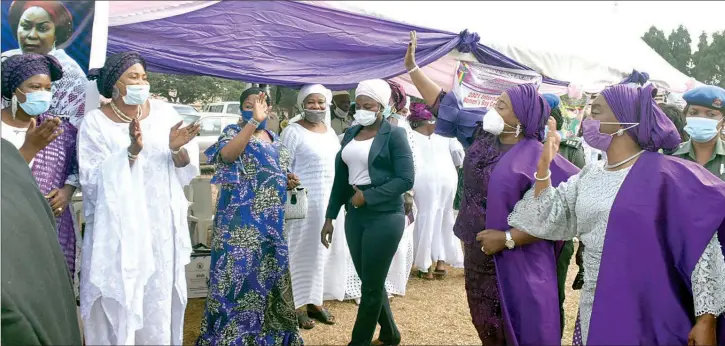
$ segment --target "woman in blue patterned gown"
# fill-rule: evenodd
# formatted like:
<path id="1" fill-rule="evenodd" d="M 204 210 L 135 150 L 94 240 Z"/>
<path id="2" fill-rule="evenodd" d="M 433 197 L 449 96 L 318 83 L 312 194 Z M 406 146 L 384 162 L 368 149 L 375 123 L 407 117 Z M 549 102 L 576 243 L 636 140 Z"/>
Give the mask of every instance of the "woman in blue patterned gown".
<path id="1" fill-rule="evenodd" d="M 297 177 L 287 173 L 289 154 L 275 134 L 265 129 L 268 98 L 259 88 L 250 88 L 240 96 L 242 119 L 239 125 L 231 125 L 225 128 L 218 141 L 205 152 L 210 162 L 216 163 L 216 172 L 211 182 L 220 186 L 212 245 L 209 291 L 197 345 L 302 345 L 292 298 L 287 241 L 283 230 L 286 190 L 299 184 Z"/>

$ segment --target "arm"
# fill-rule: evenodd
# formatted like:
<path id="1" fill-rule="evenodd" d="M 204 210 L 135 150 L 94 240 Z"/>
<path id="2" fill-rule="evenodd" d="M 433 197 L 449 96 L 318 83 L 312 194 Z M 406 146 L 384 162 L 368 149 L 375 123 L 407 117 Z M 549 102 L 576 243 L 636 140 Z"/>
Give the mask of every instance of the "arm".
<path id="1" fill-rule="evenodd" d="M 247 123 L 238 134 L 227 143 L 221 150 L 219 155 L 222 161 L 226 163 L 232 163 L 242 154 L 255 130 L 256 130 L 256 126 L 252 124 Z"/>
<path id="2" fill-rule="evenodd" d="M 695 315 L 699 321 L 711 319 L 714 320 L 725 312 L 725 259 L 721 250 L 717 234 L 715 234 L 698 261 L 691 276 Z"/>
<path id="3" fill-rule="evenodd" d="M 400 196 L 407 191 L 413 188 L 414 180 L 414 167 L 412 155 L 406 136 L 406 133 L 404 129 L 397 127 L 391 130 L 389 142 L 389 151 L 391 155 L 391 161 L 393 166 L 394 176 L 384 184 L 367 190 L 363 192 L 365 200 L 368 205 L 374 205 L 379 204 Z"/>
<path id="4" fill-rule="evenodd" d="M 404 57 L 405 66 L 409 73 L 412 82 L 423 98 L 428 106 L 433 107 L 436 103 L 441 92 L 443 89 L 430 79 L 417 65 L 415 58 L 415 53 L 417 42 L 416 34 L 413 30 L 410 34 L 411 41 L 409 43 L 405 58 Z"/>
<path id="5" fill-rule="evenodd" d="M 348 181 L 349 177 L 349 173 L 347 165 L 343 161 L 341 157 L 342 149 L 340 149 L 335 160 L 335 175 L 331 192 L 326 212 L 326 219 L 329 221 L 336 219 L 339 214 L 340 210 L 347 200 L 348 198 L 350 186 Z"/>

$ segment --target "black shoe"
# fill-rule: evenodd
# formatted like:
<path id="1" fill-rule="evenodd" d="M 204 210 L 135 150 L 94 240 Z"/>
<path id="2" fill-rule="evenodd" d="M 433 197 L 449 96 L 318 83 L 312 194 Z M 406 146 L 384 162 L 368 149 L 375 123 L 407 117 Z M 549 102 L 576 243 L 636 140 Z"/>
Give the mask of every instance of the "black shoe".
<path id="1" fill-rule="evenodd" d="M 583 278 L 584 273 L 583 270 L 579 270 L 579 271 L 574 280 L 572 284 L 572 289 L 575 290 L 581 290 L 582 287 L 584 282 L 584 276 Z"/>

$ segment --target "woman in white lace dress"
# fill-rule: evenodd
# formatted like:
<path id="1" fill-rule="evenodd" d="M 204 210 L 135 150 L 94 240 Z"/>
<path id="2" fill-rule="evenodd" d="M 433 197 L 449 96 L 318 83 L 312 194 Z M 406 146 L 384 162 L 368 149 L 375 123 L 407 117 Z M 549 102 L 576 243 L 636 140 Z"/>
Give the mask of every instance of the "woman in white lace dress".
<path id="1" fill-rule="evenodd" d="M 604 90 L 592 105 L 592 116 L 583 123 L 584 136 L 590 145 L 607 153 L 608 160 L 589 164 L 581 172 L 555 188 L 551 188 L 549 165 L 558 145 L 555 131 L 551 131 L 537 168 L 535 185 L 516 206 L 509 218 L 513 239 L 518 244 L 525 243 L 530 236 L 552 240 L 567 240 L 577 236 L 585 245 L 584 256 L 585 276 L 580 301 L 579 318 L 574 337 L 574 344 L 603 345 L 626 344 L 657 345 L 716 345 L 717 318 L 725 311 L 725 262 L 720 243 L 725 235 L 724 219 L 725 185 L 716 177 L 698 165 L 657 153 L 659 149 L 674 149 L 681 140 L 674 125 L 655 104 L 652 86 L 640 87 L 617 85 Z M 478 235 L 485 250 L 492 253 L 500 251 L 505 241 L 500 231 L 487 230 Z M 719 331 L 722 345 L 723 325 L 720 320 Z"/>
<path id="2" fill-rule="evenodd" d="M 83 241 L 81 273 L 81 315 L 83 320 L 86 345 L 181 345 L 184 313 L 187 301 L 185 266 L 190 262 L 191 246 L 187 222 L 188 203 L 182 188 L 199 174 L 198 147 L 193 139 L 199 129 L 198 125 L 182 127 L 182 120 L 170 105 L 162 101 L 148 100 L 149 90 L 145 62 L 137 52 L 127 52 L 108 57 L 103 68 L 88 73 L 95 81 L 102 96 L 113 99 L 111 103 L 88 113 L 83 119 L 78 138 L 78 152 L 81 183 L 83 187 L 86 229 Z"/>
<path id="3" fill-rule="evenodd" d="M 340 211 L 339 215 L 335 222 L 335 229 L 344 231 L 335 232 L 333 241 L 327 249 L 321 244 L 318 230 L 322 229 L 325 219 L 325 214 L 335 175 L 335 158 L 340 148 L 340 144 L 333 128 L 325 124 L 325 119 L 329 119 L 330 113 L 331 92 L 320 84 L 303 86 L 298 96 L 298 105 L 303 110 L 301 119 L 288 125 L 281 134 L 281 142 L 289 150 L 291 158 L 290 171 L 299 177 L 301 183 L 307 190 L 308 211 L 305 219 L 286 220 L 286 229 L 288 236 L 292 287 L 298 321 L 300 328 L 311 329 L 316 324 L 310 317 L 326 324 L 335 324 L 335 317 L 323 306 L 323 300 L 344 300 L 348 253 L 344 230 L 344 212 Z"/>

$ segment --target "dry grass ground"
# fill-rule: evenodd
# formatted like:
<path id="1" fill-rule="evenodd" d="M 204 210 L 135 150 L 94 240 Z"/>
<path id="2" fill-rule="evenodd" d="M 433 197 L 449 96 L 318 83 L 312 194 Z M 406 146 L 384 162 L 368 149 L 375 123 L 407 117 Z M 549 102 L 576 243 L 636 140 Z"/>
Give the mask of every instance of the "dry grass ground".
<path id="1" fill-rule="evenodd" d="M 406 296 L 393 298 L 391 302 L 392 309 L 403 339 L 402 343 L 406 345 L 480 345 L 475 329 L 471 324 L 464 287 L 463 270 L 453 270 L 447 279 L 436 281 L 426 281 L 412 276 L 408 283 Z M 348 343 L 358 306 L 353 301 L 339 302 L 335 301 L 326 304 L 337 319 L 337 324 L 333 326 L 318 324 L 313 330 L 301 332 L 307 345 L 344 345 Z M 571 344 L 574 324 L 578 307 L 579 291 L 572 291 L 570 287 L 578 269 L 572 261 L 567 278 L 567 298 L 565 303 L 566 317 L 566 326 L 562 342 L 565 346 Z M 200 323 L 204 308 L 204 299 L 190 299 L 186 312 L 184 335 L 184 345 L 192 345 L 198 336 Z"/>

